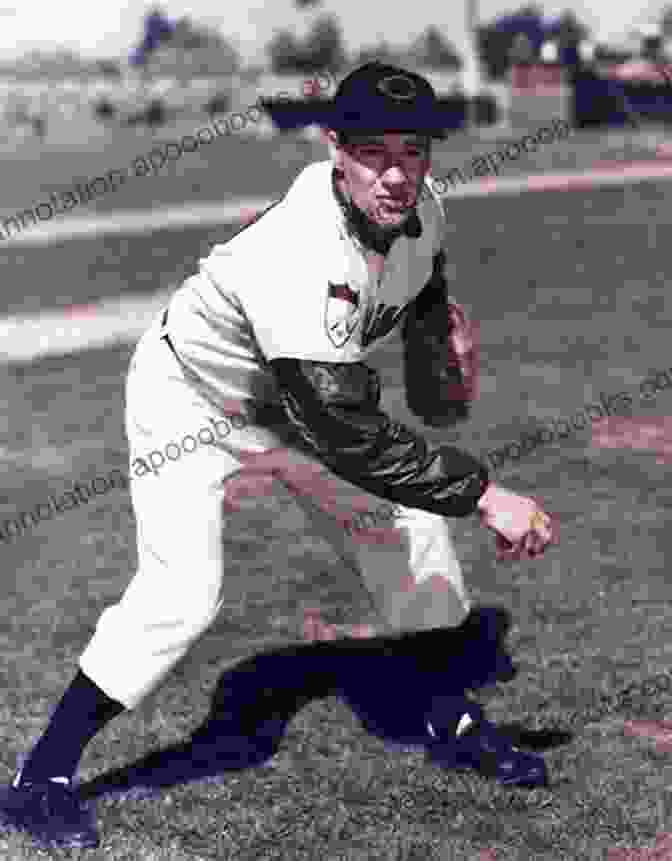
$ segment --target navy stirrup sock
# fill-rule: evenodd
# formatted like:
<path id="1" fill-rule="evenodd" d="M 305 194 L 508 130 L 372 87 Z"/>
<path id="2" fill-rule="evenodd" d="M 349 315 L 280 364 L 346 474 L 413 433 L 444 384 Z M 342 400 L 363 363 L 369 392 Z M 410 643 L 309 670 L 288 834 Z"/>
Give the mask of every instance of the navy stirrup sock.
<path id="1" fill-rule="evenodd" d="M 57 777 L 72 778 L 88 742 L 115 717 L 126 710 L 125 706 L 109 697 L 80 670 L 72 681 L 55 710 L 46 730 L 23 763 L 21 770 L 22 780 L 35 782 Z"/>

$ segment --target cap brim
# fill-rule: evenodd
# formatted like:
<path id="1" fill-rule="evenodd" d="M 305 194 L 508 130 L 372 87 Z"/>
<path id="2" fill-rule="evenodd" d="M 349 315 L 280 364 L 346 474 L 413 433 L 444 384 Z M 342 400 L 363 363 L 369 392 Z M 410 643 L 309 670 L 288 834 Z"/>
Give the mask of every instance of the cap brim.
<path id="1" fill-rule="evenodd" d="M 312 125 L 316 125 L 342 132 L 355 133 L 379 133 L 389 130 L 411 133 L 427 134 L 433 137 L 443 139 L 451 132 L 464 127 L 467 115 L 467 101 L 462 97 L 456 96 L 437 100 L 437 109 L 428 114 L 405 115 L 402 119 L 390 119 L 389 114 L 378 118 L 374 115 L 342 114 L 335 109 L 331 100 L 315 100 L 311 101 L 262 99 L 259 104 L 270 116 L 274 124 L 281 130 L 292 130 Z"/>

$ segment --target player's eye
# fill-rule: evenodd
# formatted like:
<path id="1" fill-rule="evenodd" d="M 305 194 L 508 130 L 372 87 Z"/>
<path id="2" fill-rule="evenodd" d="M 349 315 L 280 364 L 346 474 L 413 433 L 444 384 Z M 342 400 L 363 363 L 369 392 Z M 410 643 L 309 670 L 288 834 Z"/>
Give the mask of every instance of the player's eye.
<path id="1" fill-rule="evenodd" d="M 371 157 L 384 157 L 387 153 L 382 147 L 363 147 L 358 150 L 360 155 Z M 426 154 L 426 150 L 422 147 L 409 147 L 405 151 L 403 156 L 417 158 L 422 157 Z"/>

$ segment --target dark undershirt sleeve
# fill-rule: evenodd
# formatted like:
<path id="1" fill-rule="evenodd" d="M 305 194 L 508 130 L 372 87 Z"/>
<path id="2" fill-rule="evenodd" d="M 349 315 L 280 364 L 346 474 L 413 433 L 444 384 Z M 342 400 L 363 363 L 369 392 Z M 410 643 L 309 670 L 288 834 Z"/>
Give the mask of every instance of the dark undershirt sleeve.
<path id="1" fill-rule="evenodd" d="M 444 446 L 430 452 L 424 439 L 408 428 L 394 421 L 379 409 L 380 389 L 378 374 L 363 363 L 327 363 L 280 357 L 270 362 L 278 383 L 283 407 L 288 419 L 308 449 L 335 474 L 371 493 L 401 505 L 451 517 L 462 517 L 473 513 L 488 481 L 488 469 L 472 456 L 454 447 Z"/>

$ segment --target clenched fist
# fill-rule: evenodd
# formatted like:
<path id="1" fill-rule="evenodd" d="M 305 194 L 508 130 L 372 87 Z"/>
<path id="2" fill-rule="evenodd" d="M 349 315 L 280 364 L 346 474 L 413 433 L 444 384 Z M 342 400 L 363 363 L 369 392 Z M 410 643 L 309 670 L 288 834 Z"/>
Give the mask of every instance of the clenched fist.
<path id="1" fill-rule="evenodd" d="M 557 528 L 550 515 L 543 511 L 534 499 L 515 493 L 495 484 L 490 484 L 477 504 L 480 515 L 481 523 L 495 532 L 496 536 L 497 555 L 499 559 L 519 559 L 526 556 L 533 558 L 542 554 L 549 545 L 557 542 Z"/>

